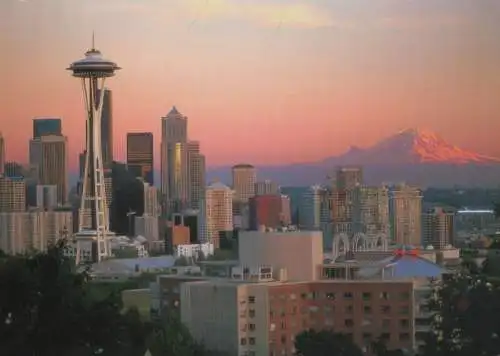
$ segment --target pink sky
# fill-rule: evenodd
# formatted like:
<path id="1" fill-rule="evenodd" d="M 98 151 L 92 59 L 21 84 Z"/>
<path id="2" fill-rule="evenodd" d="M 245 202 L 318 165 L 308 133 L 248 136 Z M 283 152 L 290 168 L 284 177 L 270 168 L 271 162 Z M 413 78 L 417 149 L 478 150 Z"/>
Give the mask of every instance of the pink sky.
<path id="1" fill-rule="evenodd" d="M 435 131 L 454 144 L 483 153 L 499 156 L 500 105 L 500 3 L 496 0 L 445 0 L 435 1 L 367 0 L 167 0 L 1 0 L 0 5 L 0 41 L 3 84 L 0 88 L 0 130 L 5 138 L 8 159 L 26 162 L 33 118 L 39 116 L 62 116 L 64 133 L 69 137 L 71 166 L 75 167 L 84 136 L 84 112 L 79 83 L 64 70 L 72 60 L 79 59 L 90 45 L 92 30 L 96 31 L 96 44 L 105 56 L 116 61 L 124 69 L 108 83 L 114 93 L 115 157 L 125 159 L 125 132 L 153 131 L 157 148 L 160 142 L 160 118 L 174 105 L 189 118 L 189 136 L 201 142 L 209 165 L 230 164 L 243 161 L 256 164 L 284 163 L 315 160 L 340 153 L 352 145 L 367 146 L 406 127 L 419 127 Z"/>

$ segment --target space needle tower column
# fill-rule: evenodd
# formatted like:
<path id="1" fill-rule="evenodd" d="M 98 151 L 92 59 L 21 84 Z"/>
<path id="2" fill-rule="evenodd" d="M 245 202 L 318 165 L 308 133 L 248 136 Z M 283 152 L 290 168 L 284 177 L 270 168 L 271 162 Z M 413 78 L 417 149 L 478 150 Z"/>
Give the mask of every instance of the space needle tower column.
<path id="1" fill-rule="evenodd" d="M 108 209 L 107 210 L 101 138 L 101 119 L 105 92 L 104 87 L 106 79 L 114 76 L 116 71 L 120 69 L 115 62 L 104 59 L 100 51 L 95 48 L 93 39 L 91 49 L 85 53 L 85 57 L 72 63 L 67 70 L 71 71 L 74 77 L 79 78 L 81 82 L 86 112 L 86 149 L 82 191 L 79 214 L 79 228 L 76 237 L 76 262 L 80 263 L 84 260 L 95 259 L 99 261 L 111 255 L 109 240 L 110 235 Z"/>

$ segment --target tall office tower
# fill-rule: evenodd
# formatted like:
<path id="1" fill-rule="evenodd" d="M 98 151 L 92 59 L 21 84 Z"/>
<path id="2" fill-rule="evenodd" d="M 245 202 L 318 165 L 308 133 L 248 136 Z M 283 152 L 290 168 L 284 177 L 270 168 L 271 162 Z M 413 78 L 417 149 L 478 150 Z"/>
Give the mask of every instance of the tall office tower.
<path id="1" fill-rule="evenodd" d="M 37 139 L 43 136 L 53 135 L 58 136 L 62 136 L 62 126 L 60 118 L 34 118 L 33 121 L 33 139 Z"/>
<path id="2" fill-rule="evenodd" d="M 423 242 L 424 246 L 432 246 L 436 249 L 442 249 L 454 243 L 455 223 L 455 216 L 454 212 L 448 211 L 440 207 L 436 207 L 425 212 L 422 216 L 422 224 Z"/>
<path id="3" fill-rule="evenodd" d="M 24 253 L 35 250 L 38 251 L 44 251 L 58 240 L 64 237 L 68 231 L 71 231 L 72 221 L 72 215 L 71 211 L 50 211 L 33 210 L 24 212 L 0 213 L 0 248 L 7 253 L 12 254 Z"/>
<path id="4" fill-rule="evenodd" d="M 387 187 L 376 187 L 358 186 L 354 191 L 353 214 L 353 228 L 354 232 L 359 232 L 373 236 L 381 234 L 388 235 L 390 229 L 389 206 L 389 191 Z"/>
<path id="5" fill-rule="evenodd" d="M 160 214 L 160 205 L 158 199 L 158 190 L 156 187 L 145 181 L 143 181 L 143 188 L 144 210 L 143 214 L 150 216 L 158 217 Z"/>
<path id="6" fill-rule="evenodd" d="M 198 210 L 203 203 L 205 197 L 206 179 L 206 175 L 205 156 L 200 151 L 200 145 L 198 141 L 188 141 L 188 164 L 189 186 L 190 208 Z"/>
<path id="7" fill-rule="evenodd" d="M 33 119 L 33 139 L 39 138 L 43 136 L 62 136 L 62 128 L 61 119 L 57 118 L 48 118 L 39 118 Z"/>
<path id="8" fill-rule="evenodd" d="M 349 234 L 355 232 L 353 228 L 353 210 L 354 194 L 354 190 L 350 189 L 335 189 L 331 192 L 331 209 L 332 225 L 333 233 L 336 234 L 344 233 Z"/>
<path id="9" fill-rule="evenodd" d="M 353 189 L 358 186 L 363 184 L 363 172 L 361 167 L 339 167 L 336 172 L 335 183 L 336 181 L 336 188 L 341 190 L 348 189 Z"/>
<path id="10" fill-rule="evenodd" d="M 163 197 L 163 203 L 167 217 L 174 213 L 179 213 L 189 207 L 190 196 L 189 191 L 190 186 L 189 177 L 188 147 L 187 126 L 187 117 L 183 116 L 174 106 L 168 114 L 162 118 L 161 164 L 161 189 Z"/>
<path id="11" fill-rule="evenodd" d="M 10 213 L 11 212 L 24 212 L 26 208 L 26 188 L 25 181 L 23 177 L 8 177 L 0 176 L 0 212 Z"/>
<path id="12" fill-rule="evenodd" d="M 324 197 L 328 192 L 325 188 L 319 185 L 313 185 L 304 193 L 299 209 L 299 228 L 306 230 L 320 230 L 325 208 Z M 329 220 L 329 214 L 327 210 L 327 215 Z"/>
<path id="13" fill-rule="evenodd" d="M 101 124 L 101 136 L 102 156 L 103 164 L 106 169 L 110 169 L 113 161 L 113 121 L 112 98 L 112 91 L 105 87 L 103 90 L 104 93 L 102 97 L 103 99 L 102 107 Z M 101 90 L 98 88 L 96 98 L 96 106 L 99 106 L 100 102 L 101 94 Z"/>
<path id="14" fill-rule="evenodd" d="M 87 115 L 86 122 L 86 156 L 82 195 L 80 206 L 79 226 L 77 236 L 77 251 L 76 262 L 80 263 L 82 256 L 88 256 L 89 249 L 93 259 L 99 261 L 111 255 L 110 246 L 109 213 L 106 201 L 105 178 L 105 164 L 102 147 L 102 119 L 105 93 L 104 88 L 106 78 L 114 77 L 116 71 L 120 69 L 117 64 L 103 58 L 101 52 L 96 49 L 92 42 L 92 48 L 85 53 L 85 58 L 72 63 L 68 69 L 72 72 L 73 76 L 80 79 L 82 86 Z M 91 229 L 86 228 L 83 216 L 87 211 L 91 211 Z"/>
<path id="15" fill-rule="evenodd" d="M 157 188 L 144 181 L 142 178 L 138 178 L 143 182 L 143 202 L 144 208 L 142 216 L 134 216 L 134 231 L 136 235 L 140 235 L 146 238 L 151 246 L 160 240 L 159 229 L 159 218 L 161 210 L 158 198 L 158 192 Z"/>
<path id="16" fill-rule="evenodd" d="M 234 191 L 234 201 L 237 203 L 248 203 L 249 199 L 255 195 L 255 185 L 257 181 L 257 176 L 255 167 L 249 164 L 239 164 L 232 167 L 232 188 Z"/>
<path id="17" fill-rule="evenodd" d="M 233 230 L 233 220 L 232 209 L 233 191 L 227 186 L 219 182 L 216 182 L 207 187 L 206 192 L 206 197 L 205 201 L 206 205 L 205 212 L 205 220 L 206 236 L 209 242 L 213 243 L 217 248 L 219 245 L 220 235 Z"/>
<path id="18" fill-rule="evenodd" d="M 57 185 L 36 185 L 36 207 L 41 210 L 52 210 L 58 206 L 58 192 Z"/>
<path id="19" fill-rule="evenodd" d="M 280 188 L 278 184 L 277 183 L 270 180 L 266 180 L 262 181 L 259 181 L 255 183 L 255 195 L 276 195 L 280 194 Z"/>
<path id="20" fill-rule="evenodd" d="M 5 171 L 5 144 L 4 139 L 1 132 L 0 133 L 0 175 L 3 175 Z"/>
<path id="21" fill-rule="evenodd" d="M 421 229 L 422 203 L 422 195 L 420 189 L 403 184 L 399 184 L 391 188 L 389 192 L 389 208 L 391 223 L 391 233 L 392 241 L 398 244 L 405 245 L 420 246 L 422 241 Z"/>
<path id="22" fill-rule="evenodd" d="M 8 177 L 15 177 L 15 178 L 24 176 L 24 172 L 23 167 L 22 165 L 16 162 L 5 162 L 4 169 L 4 175 Z"/>
<path id="23" fill-rule="evenodd" d="M 144 132 L 140 133 L 127 133 L 127 166 L 129 171 L 136 177 L 140 177 L 146 182 L 152 185 L 154 184 L 153 175 L 153 134 L 150 132 Z"/>
<path id="24" fill-rule="evenodd" d="M 64 136 L 47 135 L 31 140 L 30 141 L 30 165 L 38 167 L 38 183 L 44 185 L 56 185 L 58 192 L 58 204 L 62 205 L 66 204 L 68 197 L 68 178 L 67 155 L 67 138 Z"/>

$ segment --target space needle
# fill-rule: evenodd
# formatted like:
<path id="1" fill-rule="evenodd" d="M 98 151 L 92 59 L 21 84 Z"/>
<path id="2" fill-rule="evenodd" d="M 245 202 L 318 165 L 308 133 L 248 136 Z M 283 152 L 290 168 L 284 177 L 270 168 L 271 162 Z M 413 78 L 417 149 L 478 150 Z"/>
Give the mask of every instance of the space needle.
<path id="1" fill-rule="evenodd" d="M 109 215 L 106 202 L 106 198 L 102 147 L 101 138 L 101 120 L 105 92 L 104 87 L 106 79 L 114 76 L 116 71 L 120 69 L 117 64 L 104 58 L 99 50 L 95 48 L 94 35 L 92 41 L 92 48 L 85 53 L 85 57 L 72 63 L 67 69 L 72 72 L 73 76 L 80 79 L 82 87 L 86 113 L 86 150 L 82 192 L 80 204 L 78 233 L 75 234 L 76 246 L 76 260 L 78 264 L 84 261 L 100 261 L 104 258 L 111 256 L 109 239 L 112 234 L 109 229 Z"/>

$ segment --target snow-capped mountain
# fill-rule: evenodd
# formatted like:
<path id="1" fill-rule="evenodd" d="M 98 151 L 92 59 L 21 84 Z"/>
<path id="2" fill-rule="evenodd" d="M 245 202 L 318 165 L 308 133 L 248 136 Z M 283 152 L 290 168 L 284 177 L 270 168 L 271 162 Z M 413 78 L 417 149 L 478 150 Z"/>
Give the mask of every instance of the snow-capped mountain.
<path id="1" fill-rule="evenodd" d="M 357 148 L 352 148 L 343 155 L 336 157 L 332 157 L 326 161 L 339 160 L 348 164 L 416 164 L 420 163 L 437 164 L 489 164 L 500 163 L 500 159 L 483 155 L 462 149 L 449 143 L 434 132 L 416 129 L 406 129 L 372 146 L 365 149 Z"/>
<path id="2" fill-rule="evenodd" d="M 275 180 L 284 186 L 301 186 L 327 182 L 326 176 L 331 176 L 336 167 L 343 165 L 359 165 L 363 167 L 366 184 L 373 184 L 406 182 L 424 187 L 451 187 L 455 186 L 476 187 L 497 187 L 500 183 L 500 159 L 479 154 L 460 148 L 447 142 L 437 134 L 428 131 L 408 128 L 370 147 L 365 148 L 353 147 L 343 154 L 335 156 L 317 162 L 278 166 L 265 166 L 257 167 L 259 179 L 270 179 Z M 218 177 L 229 182 L 230 167 L 209 168 L 208 177 Z"/>

